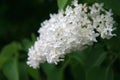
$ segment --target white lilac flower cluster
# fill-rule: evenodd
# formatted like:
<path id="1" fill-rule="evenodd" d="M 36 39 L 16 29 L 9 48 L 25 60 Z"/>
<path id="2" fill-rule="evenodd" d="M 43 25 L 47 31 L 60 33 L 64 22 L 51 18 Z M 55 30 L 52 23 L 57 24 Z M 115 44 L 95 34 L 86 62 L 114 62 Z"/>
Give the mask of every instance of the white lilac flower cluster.
<path id="1" fill-rule="evenodd" d="M 103 8 L 103 4 L 96 3 L 91 6 L 89 6 L 86 4 L 78 4 L 78 0 L 74 0 L 71 6 L 67 6 L 66 10 L 64 11 L 60 11 L 56 14 L 52 14 L 50 15 L 50 19 L 45 21 L 41 24 L 41 27 L 38 32 L 39 32 L 40 35 L 34 45 L 29 49 L 28 58 L 27 64 L 32 67 L 34 68 L 38 68 L 40 63 L 46 62 L 47 61 L 49 63 L 53 63 L 57 64 L 59 61 L 63 61 L 65 59 L 63 59 L 66 54 L 72 52 L 70 51 L 80 50 L 84 49 L 86 45 L 90 45 L 95 42 L 97 42 L 97 37 L 100 37 L 104 39 L 106 38 L 108 39 L 116 35 L 111 33 L 114 30 L 113 25 L 115 21 L 114 21 L 112 16 L 113 14 L 111 11 L 111 9 L 108 11 Z"/>

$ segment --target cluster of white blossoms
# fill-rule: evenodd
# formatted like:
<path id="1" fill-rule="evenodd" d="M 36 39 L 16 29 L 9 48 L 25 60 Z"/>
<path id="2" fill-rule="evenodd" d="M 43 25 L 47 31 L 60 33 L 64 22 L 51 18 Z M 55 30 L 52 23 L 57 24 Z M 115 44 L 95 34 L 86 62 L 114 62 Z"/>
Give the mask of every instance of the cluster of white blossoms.
<path id="1" fill-rule="evenodd" d="M 89 6 L 86 4 L 78 4 L 78 0 L 74 0 L 71 6 L 67 6 L 67 7 L 65 11 L 60 11 L 56 14 L 52 14 L 50 15 L 50 19 L 45 21 L 41 24 L 41 27 L 38 32 L 39 32 L 40 35 L 34 45 L 29 50 L 28 55 L 28 59 L 27 64 L 32 67 L 34 68 L 38 68 L 40 63 L 46 62 L 51 63 L 55 63 L 56 65 L 59 61 L 63 61 L 64 60 L 64 56 L 72 51 L 80 50 L 84 49 L 86 45 L 90 45 L 95 42 L 97 42 L 97 37 L 100 37 L 104 39 L 106 38 L 109 39 L 113 36 L 115 36 L 115 34 L 112 34 L 113 29 L 114 31 L 113 25 L 115 22 L 113 19 L 111 9 L 108 11 L 103 8 L 103 4 L 95 3 L 93 5 Z"/>

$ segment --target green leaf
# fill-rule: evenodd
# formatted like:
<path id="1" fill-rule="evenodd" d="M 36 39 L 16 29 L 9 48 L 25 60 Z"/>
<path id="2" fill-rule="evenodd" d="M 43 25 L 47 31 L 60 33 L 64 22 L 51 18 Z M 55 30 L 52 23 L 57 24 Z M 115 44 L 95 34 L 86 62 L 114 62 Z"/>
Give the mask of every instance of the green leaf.
<path id="1" fill-rule="evenodd" d="M 69 62 L 69 58 L 68 60 L 66 59 L 61 65 L 57 65 L 60 67 L 57 67 L 57 66 L 53 64 L 49 64 L 45 63 L 41 65 L 41 67 L 43 70 L 46 76 L 47 80 L 64 80 L 64 71 L 67 66 Z"/>
<path id="2" fill-rule="evenodd" d="M 86 49 L 82 51 L 78 51 L 72 52 L 73 53 L 68 56 L 71 58 L 76 59 L 76 62 L 78 62 L 83 66 L 85 66 L 86 70 L 93 67 L 98 66 L 100 66 L 106 58 L 107 56 L 107 52 L 105 52 L 102 45 L 101 46 L 101 42 L 100 44 L 96 44 L 93 46 L 88 46 L 88 48 L 86 48 Z"/>
<path id="3" fill-rule="evenodd" d="M 93 66 L 98 66 L 103 62 L 106 57 L 107 53 L 103 52 L 104 53 L 101 53 L 94 63 Z"/>
<path id="4" fill-rule="evenodd" d="M 26 64 L 28 74 L 35 80 L 41 80 L 39 71 L 36 69 L 34 69 L 30 67 L 27 65 Z"/>
<path id="5" fill-rule="evenodd" d="M 28 77 L 27 69 L 26 64 L 27 63 L 22 62 L 20 63 L 19 64 L 19 72 L 20 80 L 29 80 Z"/>
<path id="6" fill-rule="evenodd" d="M 112 69 L 106 69 L 105 80 L 114 80 L 114 77 Z"/>
<path id="7" fill-rule="evenodd" d="M 71 0 L 57 0 L 58 8 L 61 10 L 65 9 L 65 8 L 67 5 Z"/>
<path id="8" fill-rule="evenodd" d="M 12 57 L 14 56 L 12 55 L 18 55 L 18 51 L 21 49 L 21 45 L 18 43 L 14 42 L 10 44 L 5 46 L 2 50 L 0 54 L 0 67 L 1 69 L 3 65 Z"/>
<path id="9" fill-rule="evenodd" d="M 33 45 L 36 40 L 36 35 L 32 33 L 31 36 L 31 40 L 26 38 L 22 40 L 22 42 L 23 48 L 22 46 L 23 50 L 25 50 L 27 52 L 28 52 L 28 48 L 29 48 Z"/>
<path id="10" fill-rule="evenodd" d="M 37 39 L 35 34 L 33 32 L 31 35 L 32 40 L 33 44 L 36 40 Z"/>
<path id="11" fill-rule="evenodd" d="M 68 55 L 71 59 L 74 59 L 82 65 L 85 65 L 85 59 L 86 57 L 84 52 L 80 51 L 76 51 L 72 52 L 72 53 Z"/>
<path id="12" fill-rule="evenodd" d="M 18 62 L 16 58 L 12 58 L 4 65 L 3 70 L 3 72 L 7 79 L 10 80 L 19 80 L 18 67 Z"/>
<path id="13" fill-rule="evenodd" d="M 85 77 L 85 71 L 84 66 L 78 61 L 79 60 L 74 58 L 74 56 L 71 60 L 70 58 L 70 65 L 71 75 L 73 76 L 73 80 L 86 80 Z"/>
<path id="14" fill-rule="evenodd" d="M 28 39 L 24 39 L 22 40 L 23 50 L 27 52 L 28 51 L 28 47 L 29 49 L 33 43 L 33 42 Z"/>
<path id="15" fill-rule="evenodd" d="M 62 73 L 63 75 L 63 70 L 59 70 L 54 66 L 56 65 L 53 65 L 45 63 L 46 64 L 41 65 L 44 72 L 46 76 L 47 80 L 63 80 Z"/>
<path id="16" fill-rule="evenodd" d="M 95 67 L 93 68 L 89 71 L 87 73 L 86 80 L 113 80 L 113 73 L 111 69 L 107 69 L 102 67 Z"/>
<path id="17" fill-rule="evenodd" d="M 88 68 L 89 68 L 101 65 L 102 63 L 105 59 L 107 55 L 107 52 L 105 52 L 102 45 L 101 44 L 97 44 L 93 47 L 91 48 L 93 49 L 89 50 L 86 54 L 86 52 L 84 53 L 86 57 L 85 64 L 87 69 Z"/>

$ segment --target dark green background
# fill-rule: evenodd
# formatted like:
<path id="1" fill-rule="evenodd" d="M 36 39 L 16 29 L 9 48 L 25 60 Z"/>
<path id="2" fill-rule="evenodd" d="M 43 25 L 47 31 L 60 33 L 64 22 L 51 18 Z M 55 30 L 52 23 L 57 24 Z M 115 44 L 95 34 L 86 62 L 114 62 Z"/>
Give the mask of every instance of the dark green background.
<path id="1" fill-rule="evenodd" d="M 57 5 L 55 0 L 0 0 L 0 37 L 1 47 L 5 45 L 6 44 L 10 43 L 11 41 L 18 40 L 18 41 L 23 39 L 24 38 L 30 37 L 31 33 L 37 33 L 38 28 L 39 30 L 40 24 L 43 20 L 48 19 L 49 15 L 49 13 L 53 13 L 57 11 Z"/>

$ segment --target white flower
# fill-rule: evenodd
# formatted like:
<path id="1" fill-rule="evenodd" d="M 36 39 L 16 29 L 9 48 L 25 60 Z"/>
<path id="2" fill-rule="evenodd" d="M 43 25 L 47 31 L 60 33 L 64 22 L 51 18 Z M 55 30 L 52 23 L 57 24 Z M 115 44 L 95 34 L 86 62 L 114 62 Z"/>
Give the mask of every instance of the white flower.
<path id="1" fill-rule="evenodd" d="M 53 63 L 57 64 L 59 61 L 63 61 L 64 56 L 72 51 L 84 49 L 86 45 L 91 45 L 94 43 L 92 42 L 97 42 L 97 37 L 106 38 L 108 39 L 116 35 L 111 33 L 114 30 L 113 25 L 115 21 L 114 21 L 112 17 L 113 13 L 112 14 L 111 10 L 108 11 L 103 8 L 103 4 L 96 3 L 91 6 L 89 6 L 86 4 L 78 4 L 78 0 L 74 0 L 72 4 L 73 7 L 69 6 L 68 5 L 65 11 L 60 11 L 56 14 L 50 14 L 50 19 L 45 21 L 41 24 L 41 27 L 38 32 L 39 32 L 40 35 L 34 45 L 29 49 L 28 58 L 27 64 L 34 68 L 38 68 L 40 63 L 42 63 L 46 61 L 49 63 Z"/>

